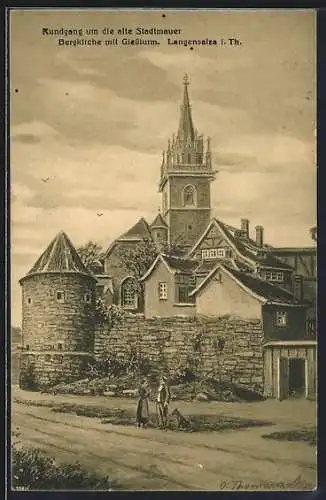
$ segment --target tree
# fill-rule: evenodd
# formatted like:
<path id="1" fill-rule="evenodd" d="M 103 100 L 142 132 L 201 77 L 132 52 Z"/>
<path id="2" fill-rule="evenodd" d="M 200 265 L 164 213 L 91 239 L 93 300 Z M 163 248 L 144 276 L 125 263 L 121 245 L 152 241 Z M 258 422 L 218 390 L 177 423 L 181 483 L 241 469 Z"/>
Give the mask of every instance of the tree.
<path id="1" fill-rule="evenodd" d="M 142 284 L 138 281 L 147 271 L 153 263 L 159 253 L 169 256 L 179 257 L 183 255 L 184 251 L 181 245 L 176 244 L 171 246 L 165 245 L 160 251 L 156 244 L 150 238 L 143 238 L 143 240 L 136 244 L 127 248 L 122 247 L 119 251 L 119 256 L 125 268 L 131 275 L 135 277 L 135 282 L 131 285 L 137 293 L 141 293 L 142 289 Z"/>
<path id="2" fill-rule="evenodd" d="M 146 272 L 154 261 L 157 256 L 159 252 L 157 247 L 153 241 L 147 238 L 145 238 L 135 245 L 126 248 L 122 247 L 119 251 L 119 256 L 123 264 L 128 271 L 132 275 L 137 279 L 141 278 Z"/>
<path id="3" fill-rule="evenodd" d="M 104 255 L 103 248 L 99 244 L 95 242 L 89 241 L 88 243 L 82 246 L 77 249 L 78 254 L 81 259 L 87 270 L 94 274 L 103 274 L 103 259 Z"/>
<path id="4" fill-rule="evenodd" d="M 317 242 L 317 227 L 315 226 L 311 228 L 310 231 L 311 236 L 313 240 L 313 241 Z"/>

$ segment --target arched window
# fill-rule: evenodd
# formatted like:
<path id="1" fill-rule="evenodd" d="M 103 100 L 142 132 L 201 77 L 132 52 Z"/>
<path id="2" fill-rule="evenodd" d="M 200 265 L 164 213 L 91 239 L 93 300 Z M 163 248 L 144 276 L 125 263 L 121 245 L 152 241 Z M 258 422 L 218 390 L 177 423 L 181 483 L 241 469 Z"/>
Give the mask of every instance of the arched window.
<path id="1" fill-rule="evenodd" d="M 121 306 L 126 309 L 137 309 L 138 305 L 138 293 L 137 282 L 135 278 L 131 277 L 125 278 L 121 284 Z"/>
<path id="2" fill-rule="evenodd" d="M 196 204 L 196 190 L 195 186 L 191 185 L 188 185 L 184 187 L 183 194 L 183 200 L 184 206 L 195 206 Z"/>

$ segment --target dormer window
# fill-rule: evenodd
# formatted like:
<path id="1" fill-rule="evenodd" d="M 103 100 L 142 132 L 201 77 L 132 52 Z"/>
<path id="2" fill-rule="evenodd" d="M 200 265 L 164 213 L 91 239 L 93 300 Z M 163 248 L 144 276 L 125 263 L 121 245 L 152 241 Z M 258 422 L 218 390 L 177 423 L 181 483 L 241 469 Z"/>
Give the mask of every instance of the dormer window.
<path id="1" fill-rule="evenodd" d="M 84 297 L 84 301 L 87 303 L 90 303 L 91 301 L 91 295 L 90 293 L 86 293 Z"/>
<path id="2" fill-rule="evenodd" d="M 266 271 L 260 273 L 261 277 L 267 281 L 278 282 L 283 282 L 284 280 L 284 273 L 281 271 Z"/>
<path id="3" fill-rule="evenodd" d="M 209 258 L 209 250 L 202 250 L 202 259 L 206 259 Z"/>
<path id="4" fill-rule="evenodd" d="M 226 255 L 226 249 L 224 248 L 214 248 L 216 249 L 202 250 L 202 259 L 207 259 L 224 258 Z"/>
<path id="5" fill-rule="evenodd" d="M 267 254 L 266 253 L 265 251 L 257 251 L 257 257 L 260 259 L 265 259 Z"/>

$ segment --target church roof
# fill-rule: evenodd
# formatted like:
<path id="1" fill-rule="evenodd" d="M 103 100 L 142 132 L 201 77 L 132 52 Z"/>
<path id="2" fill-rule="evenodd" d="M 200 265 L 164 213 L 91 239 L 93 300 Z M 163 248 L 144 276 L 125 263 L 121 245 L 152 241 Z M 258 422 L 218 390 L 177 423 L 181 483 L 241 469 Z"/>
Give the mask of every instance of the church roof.
<path id="1" fill-rule="evenodd" d="M 104 257 L 108 258 L 112 251 L 117 248 L 123 245 L 130 244 L 134 244 L 146 239 L 152 240 L 152 236 L 150 230 L 150 228 L 147 222 L 144 218 L 140 218 L 136 224 L 130 228 L 127 232 L 123 234 L 111 243 L 106 252 Z"/>
<path id="2" fill-rule="evenodd" d="M 188 138 L 193 142 L 195 137 L 193 121 L 192 120 L 191 109 L 188 91 L 189 80 L 187 75 L 185 75 L 184 80 L 184 88 L 183 103 L 181 106 L 181 112 L 179 125 L 178 136 L 186 142 Z"/>
<path id="3" fill-rule="evenodd" d="M 150 228 L 157 228 L 162 227 L 166 228 L 168 227 L 162 216 L 160 212 L 159 212 L 150 226 Z"/>
<path id="4" fill-rule="evenodd" d="M 149 228 L 148 224 L 144 218 L 141 218 L 140 220 L 125 233 L 118 238 L 117 239 L 118 241 L 131 240 L 139 240 L 139 241 L 145 238 L 151 238 L 150 228 Z"/>
<path id="5" fill-rule="evenodd" d="M 30 270 L 25 277 L 36 274 L 45 273 L 67 273 L 71 272 L 75 273 L 79 273 L 90 276 L 96 279 L 86 268 L 79 256 L 75 248 L 66 234 L 62 230 L 52 241 Z"/>
<path id="6" fill-rule="evenodd" d="M 217 264 L 206 277 L 190 295 L 195 295 L 209 283 L 218 270 L 222 270 L 235 281 L 244 289 L 249 293 L 250 293 L 257 299 L 266 304 L 273 304 L 299 306 L 304 306 L 308 303 L 297 299 L 289 292 L 281 288 L 259 278 L 246 273 L 244 273 L 224 264 Z"/>

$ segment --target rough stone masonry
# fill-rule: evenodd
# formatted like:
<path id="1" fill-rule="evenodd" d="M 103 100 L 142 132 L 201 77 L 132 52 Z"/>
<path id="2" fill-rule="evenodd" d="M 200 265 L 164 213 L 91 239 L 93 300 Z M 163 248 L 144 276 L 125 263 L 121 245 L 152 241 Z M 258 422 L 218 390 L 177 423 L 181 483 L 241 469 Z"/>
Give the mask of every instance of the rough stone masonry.
<path id="1" fill-rule="evenodd" d="M 96 359 L 101 359 L 107 352 L 118 357 L 124 355 L 127 349 L 133 347 L 156 363 L 160 367 L 172 370 L 185 363 L 189 357 L 199 360 L 198 370 L 203 376 L 213 372 L 223 381 L 244 385 L 258 392 L 263 394 L 263 331 L 261 321 L 256 319 L 249 320 L 227 317 L 223 317 L 211 319 L 198 317 L 194 318 L 161 318 L 145 319 L 143 315 L 135 315 L 129 314 L 122 321 L 111 328 L 104 324 L 99 324 L 96 329 L 94 354 Z"/>

